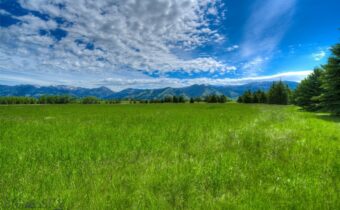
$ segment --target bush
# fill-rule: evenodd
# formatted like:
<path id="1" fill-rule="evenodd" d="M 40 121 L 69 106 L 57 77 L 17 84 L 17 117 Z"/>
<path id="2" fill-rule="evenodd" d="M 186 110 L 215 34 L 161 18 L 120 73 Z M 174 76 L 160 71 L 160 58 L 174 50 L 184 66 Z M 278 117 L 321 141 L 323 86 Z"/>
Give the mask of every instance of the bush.
<path id="1" fill-rule="evenodd" d="M 66 95 L 59 96 L 47 95 L 43 95 L 38 99 L 38 103 L 41 104 L 67 104 L 75 102 L 77 100 L 74 97 Z"/>
<path id="2" fill-rule="evenodd" d="M 35 104 L 37 103 L 37 99 L 30 97 L 22 97 L 10 96 L 6 96 L 4 97 L 0 97 L 0 104 L 8 104 L 6 105 L 11 104 Z"/>
<path id="3" fill-rule="evenodd" d="M 100 104 L 100 101 L 97 97 L 91 96 L 83 98 L 81 100 L 82 105 L 83 104 Z"/>
<path id="4" fill-rule="evenodd" d="M 204 101 L 208 103 L 225 103 L 229 101 L 229 100 L 225 95 L 221 95 L 211 94 L 213 95 L 209 95 L 205 97 Z"/>

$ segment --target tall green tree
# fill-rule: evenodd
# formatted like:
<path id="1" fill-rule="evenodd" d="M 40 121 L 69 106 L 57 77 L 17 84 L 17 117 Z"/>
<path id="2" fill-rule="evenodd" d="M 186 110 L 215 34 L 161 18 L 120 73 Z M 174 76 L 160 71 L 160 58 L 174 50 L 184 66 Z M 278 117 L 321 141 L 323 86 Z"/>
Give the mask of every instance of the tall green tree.
<path id="1" fill-rule="evenodd" d="M 322 87 L 322 81 L 323 69 L 319 68 L 315 68 L 313 72 L 305 79 L 301 81 L 294 93 L 294 103 L 299 106 L 309 111 L 315 111 L 320 109 L 321 105 L 320 95 L 321 95 L 323 90 Z"/>
<path id="2" fill-rule="evenodd" d="M 267 103 L 267 95 L 263 90 L 259 90 L 258 93 L 259 103 Z"/>
<path id="3" fill-rule="evenodd" d="M 238 97 L 237 102 L 240 103 L 244 103 L 243 96 L 244 95 L 242 95 Z"/>
<path id="4" fill-rule="evenodd" d="M 268 103 L 270 104 L 274 104 L 287 105 L 289 102 L 289 95 L 290 91 L 287 85 L 281 81 L 277 82 L 274 82 L 271 87 L 268 93 Z"/>
<path id="5" fill-rule="evenodd" d="M 173 101 L 171 102 L 176 103 L 180 102 L 179 101 L 179 98 L 177 96 L 173 96 Z"/>
<path id="6" fill-rule="evenodd" d="M 323 103 L 322 104 L 324 108 L 334 114 L 339 115 L 340 115 L 340 44 L 336 44 L 336 45 L 332 47 L 331 52 L 332 50 L 332 54 L 329 58 L 327 64 L 323 66 L 325 70 L 323 78 L 323 85 L 322 85 L 324 92 L 321 97 Z"/>
<path id="7" fill-rule="evenodd" d="M 245 91 L 245 94 L 244 92 L 242 99 L 243 97 L 243 103 L 253 103 L 253 95 L 251 91 L 252 90 L 247 90 L 249 91 Z"/>
<path id="8" fill-rule="evenodd" d="M 185 97 L 182 95 L 178 97 L 178 103 L 185 103 Z"/>
<path id="9" fill-rule="evenodd" d="M 225 103 L 229 100 L 228 99 L 225 95 L 220 95 L 219 98 L 218 102 L 221 103 Z"/>
<path id="10" fill-rule="evenodd" d="M 172 103 L 173 101 L 173 96 L 169 95 L 168 95 L 164 97 L 164 102 L 167 103 Z"/>
<path id="11" fill-rule="evenodd" d="M 253 98 L 252 102 L 255 103 L 259 103 L 259 96 L 258 91 L 257 91 L 253 93 Z"/>

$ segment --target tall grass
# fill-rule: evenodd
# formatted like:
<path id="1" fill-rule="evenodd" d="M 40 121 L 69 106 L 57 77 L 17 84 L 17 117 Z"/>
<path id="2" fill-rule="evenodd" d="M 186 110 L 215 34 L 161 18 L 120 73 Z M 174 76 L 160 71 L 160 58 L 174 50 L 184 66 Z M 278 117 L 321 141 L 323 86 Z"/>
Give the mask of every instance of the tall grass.
<path id="1" fill-rule="evenodd" d="M 340 123 L 317 115 L 298 111 L 296 107 L 290 106 L 251 105 L 229 104 L 225 105 L 193 104 L 172 105 L 174 104 L 146 105 L 88 105 L 8 106 L 0 106 L 0 208 L 115 209 L 316 209 L 339 209 L 339 174 L 340 162 L 339 157 Z"/>

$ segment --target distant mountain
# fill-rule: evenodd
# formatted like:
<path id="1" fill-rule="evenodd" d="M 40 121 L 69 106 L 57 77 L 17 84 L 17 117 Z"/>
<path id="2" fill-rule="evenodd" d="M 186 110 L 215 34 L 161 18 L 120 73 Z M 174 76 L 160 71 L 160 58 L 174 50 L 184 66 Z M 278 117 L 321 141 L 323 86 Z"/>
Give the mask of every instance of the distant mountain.
<path id="1" fill-rule="evenodd" d="M 243 94 L 246 90 L 250 90 L 255 91 L 259 89 L 266 91 L 269 89 L 273 82 L 255 82 L 251 83 L 242 85 L 217 86 L 205 85 L 193 85 L 188 87 L 180 88 L 173 88 L 151 89 L 128 89 L 118 92 L 111 94 L 109 98 L 119 99 L 123 98 L 144 99 L 160 99 L 166 96 L 174 96 L 174 95 L 178 96 L 182 95 L 188 97 L 198 97 L 213 94 L 225 95 L 230 98 L 234 98 L 234 99 Z M 298 82 L 284 81 L 292 89 L 296 89 Z"/>
<path id="2" fill-rule="evenodd" d="M 242 94 L 247 90 L 251 90 L 254 91 L 260 89 L 267 91 L 272 84 L 272 82 L 257 82 L 241 85 L 214 86 L 210 85 L 193 85 L 188 87 L 176 88 L 146 89 L 127 89 L 117 92 L 115 92 L 105 87 L 93 88 L 94 89 L 68 86 L 42 86 L 24 85 L 12 86 L 0 85 L 0 96 L 25 96 L 38 97 L 42 95 L 71 95 L 76 97 L 95 96 L 104 99 L 125 99 L 129 98 L 134 99 L 161 99 L 167 96 L 178 96 L 182 95 L 188 97 L 198 97 L 213 94 L 223 94 L 231 98 L 236 98 Z M 284 82 L 292 89 L 296 89 L 298 83 L 289 81 Z"/>
<path id="3" fill-rule="evenodd" d="M 77 97 L 94 96 L 95 96 L 99 98 L 105 98 L 115 93 L 111 90 L 105 87 L 94 88 L 92 89 L 76 87 L 68 86 L 42 86 L 42 87 L 30 85 L 24 85 L 12 86 L 0 85 L 0 96 L 23 96 L 38 97 L 42 95 L 69 95 Z"/>

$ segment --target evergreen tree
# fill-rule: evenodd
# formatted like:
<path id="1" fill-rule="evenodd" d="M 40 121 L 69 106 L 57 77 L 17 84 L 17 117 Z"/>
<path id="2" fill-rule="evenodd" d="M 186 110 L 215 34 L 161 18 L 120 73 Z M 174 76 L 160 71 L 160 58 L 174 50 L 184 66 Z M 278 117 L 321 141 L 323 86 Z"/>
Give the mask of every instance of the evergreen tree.
<path id="1" fill-rule="evenodd" d="M 245 92 L 242 97 L 243 99 L 243 103 L 253 103 L 253 95 L 251 91 L 252 90 L 249 90 Z"/>
<path id="2" fill-rule="evenodd" d="M 178 97 L 177 96 L 173 96 L 173 103 L 178 103 L 179 101 Z"/>
<path id="3" fill-rule="evenodd" d="M 336 44 L 336 45 L 332 47 L 331 52 L 332 50 L 332 55 L 328 60 L 328 62 L 324 67 L 325 70 L 323 78 L 323 92 L 324 92 L 321 97 L 323 103 L 322 103 L 325 109 L 330 112 L 337 115 L 340 115 L 340 44 Z"/>
<path id="4" fill-rule="evenodd" d="M 202 98 L 200 97 L 196 97 L 195 100 L 195 102 L 199 102 L 198 103 L 202 102 Z"/>
<path id="5" fill-rule="evenodd" d="M 100 102 L 100 100 L 98 98 L 91 96 L 83 98 L 82 97 L 81 103 L 84 104 L 99 104 Z M 130 102 L 131 104 L 131 99 Z"/>
<path id="6" fill-rule="evenodd" d="M 237 100 L 238 103 L 244 103 L 243 96 L 239 96 Z"/>
<path id="7" fill-rule="evenodd" d="M 253 98 L 252 102 L 255 103 L 260 103 L 259 100 L 259 90 L 253 93 Z"/>
<path id="8" fill-rule="evenodd" d="M 182 95 L 178 97 L 178 103 L 185 103 L 185 97 Z"/>
<path id="9" fill-rule="evenodd" d="M 218 103 L 220 99 L 220 96 L 219 96 L 215 94 L 211 94 L 211 95 L 206 96 L 204 99 L 205 102 L 210 103 Z"/>
<path id="10" fill-rule="evenodd" d="M 290 91 L 287 85 L 285 84 L 281 81 L 277 82 L 274 82 L 270 89 L 268 93 L 268 103 L 271 104 L 276 104 L 287 105 L 289 102 L 289 95 Z"/>
<path id="11" fill-rule="evenodd" d="M 190 99 L 190 103 L 194 103 L 195 102 L 194 98 L 191 97 Z"/>
<path id="12" fill-rule="evenodd" d="M 224 95 L 220 95 L 219 98 L 219 103 L 226 103 L 228 100 L 228 98 Z"/>
<path id="13" fill-rule="evenodd" d="M 164 97 L 164 102 L 167 103 L 172 103 L 173 101 L 173 96 L 169 95 Z"/>
<path id="14" fill-rule="evenodd" d="M 258 97 L 259 103 L 267 103 L 267 95 L 264 91 L 260 90 L 258 92 Z"/>
<path id="15" fill-rule="evenodd" d="M 211 101 L 209 102 L 213 103 L 217 103 L 218 101 L 218 96 L 214 94 L 211 96 Z"/>
<path id="16" fill-rule="evenodd" d="M 5 105 L 14 104 L 36 104 L 37 102 L 38 101 L 34 98 L 30 97 L 24 97 L 8 96 L 3 96 L 5 97 L 0 97 L 0 104 L 7 104 Z"/>
<path id="17" fill-rule="evenodd" d="M 294 99 L 293 99 L 295 104 L 302 107 L 303 108 L 310 111 L 315 111 L 319 109 L 320 109 L 320 96 L 322 93 L 322 82 L 321 78 L 323 74 L 323 70 L 320 68 L 315 68 L 312 74 L 311 74 L 299 84 L 295 92 L 294 93 Z"/>
<path id="18" fill-rule="evenodd" d="M 253 103 L 267 103 L 267 99 L 266 94 L 265 92 L 261 90 L 257 90 L 257 91 L 253 93 Z"/>

